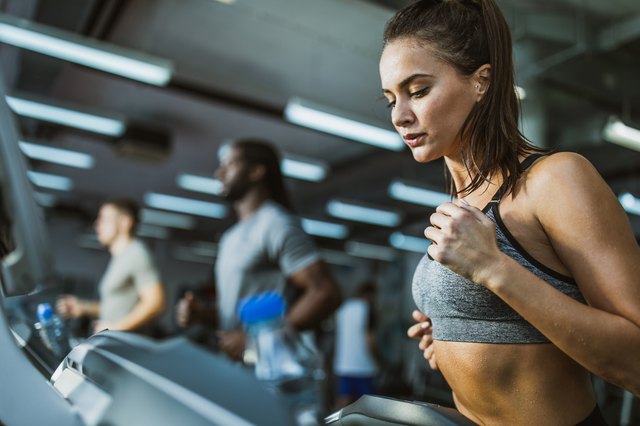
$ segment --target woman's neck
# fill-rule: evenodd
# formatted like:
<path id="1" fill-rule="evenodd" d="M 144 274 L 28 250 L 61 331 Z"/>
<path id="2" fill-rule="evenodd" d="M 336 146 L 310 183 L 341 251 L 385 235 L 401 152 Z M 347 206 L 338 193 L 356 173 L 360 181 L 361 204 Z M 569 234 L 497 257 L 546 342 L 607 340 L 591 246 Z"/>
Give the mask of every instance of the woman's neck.
<path id="1" fill-rule="evenodd" d="M 502 177 L 500 173 L 494 173 L 477 188 L 470 192 L 459 194 L 457 198 L 462 198 L 470 204 L 479 208 L 483 208 L 491 199 L 502 183 Z M 454 184 L 455 189 L 458 191 L 470 185 L 476 175 L 473 171 L 468 169 L 463 162 L 461 157 L 457 158 L 445 157 L 445 163 Z"/>

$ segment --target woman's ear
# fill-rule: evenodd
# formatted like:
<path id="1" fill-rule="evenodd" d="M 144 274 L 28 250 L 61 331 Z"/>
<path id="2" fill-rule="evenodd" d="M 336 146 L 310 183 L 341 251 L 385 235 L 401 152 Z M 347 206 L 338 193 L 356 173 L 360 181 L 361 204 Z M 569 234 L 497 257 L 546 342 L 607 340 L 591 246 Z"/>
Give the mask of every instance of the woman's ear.
<path id="1" fill-rule="evenodd" d="M 479 102 L 488 90 L 490 84 L 491 76 L 491 64 L 484 64 L 478 68 L 475 72 L 473 77 L 474 83 L 474 87 L 476 92 L 477 98 L 477 102 Z"/>

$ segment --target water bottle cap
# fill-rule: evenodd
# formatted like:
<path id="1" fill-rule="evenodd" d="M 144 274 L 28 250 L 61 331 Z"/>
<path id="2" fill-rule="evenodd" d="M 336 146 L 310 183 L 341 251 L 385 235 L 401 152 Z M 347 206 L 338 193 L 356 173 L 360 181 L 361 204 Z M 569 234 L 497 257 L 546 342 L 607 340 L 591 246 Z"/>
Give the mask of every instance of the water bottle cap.
<path id="1" fill-rule="evenodd" d="M 238 314 L 242 322 L 246 324 L 250 324 L 262 321 L 276 318 L 282 316 L 285 311 L 285 303 L 283 298 L 278 292 L 266 292 L 245 298 L 241 301 L 238 307 Z"/>
<path id="2" fill-rule="evenodd" d="M 53 310 L 50 304 L 48 303 L 40 303 L 37 307 L 37 315 L 39 320 L 41 321 L 50 319 L 53 315 Z"/>

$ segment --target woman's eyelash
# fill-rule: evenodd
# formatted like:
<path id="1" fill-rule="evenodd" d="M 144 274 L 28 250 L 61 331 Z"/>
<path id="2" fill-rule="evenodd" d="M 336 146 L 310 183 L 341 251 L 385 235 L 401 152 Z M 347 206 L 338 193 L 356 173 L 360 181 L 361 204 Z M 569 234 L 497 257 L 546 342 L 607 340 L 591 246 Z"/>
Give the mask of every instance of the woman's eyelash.
<path id="1" fill-rule="evenodd" d="M 410 94 L 411 97 L 419 97 L 423 96 L 428 93 L 428 92 L 430 88 L 426 87 L 426 88 L 421 89 L 411 93 Z"/>
<path id="2" fill-rule="evenodd" d="M 429 92 L 430 89 L 431 88 L 428 87 L 409 93 L 409 96 L 413 98 L 414 97 L 421 97 L 425 95 Z M 395 101 L 389 101 L 386 106 L 389 109 L 394 107 L 395 105 Z"/>

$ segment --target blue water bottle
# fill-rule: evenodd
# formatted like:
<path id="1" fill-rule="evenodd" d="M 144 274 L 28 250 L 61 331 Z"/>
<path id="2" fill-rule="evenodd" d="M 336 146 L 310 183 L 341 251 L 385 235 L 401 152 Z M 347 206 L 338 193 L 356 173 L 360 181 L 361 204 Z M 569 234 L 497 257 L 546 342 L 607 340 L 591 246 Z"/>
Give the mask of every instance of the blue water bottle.
<path id="1" fill-rule="evenodd" d="M 322 391 L 325 375 L 322 366 L 322 359 L 319 353 L 303 343 L 300 335 L 284 320 L 285 303 L 281 295 L 274 292 L 268 292 L 244 299 L 239 306 L 239 315 L 247 331 L 247 350 L 253 354 L 249 357 L 255 364 L 255 375 L 267 388 L 284 398 L 291 409 L 298 425 L 310 426 L 320 424 L 319 419 L 324 415 Z"/>
<path id="2" fill-rule="evenodd" d="M 46 346 L 58 357 L 66 356 L 70 350 L 70 347 L 67 333 L 63 322 L 57 314 L 56 315 L 49 303 L 40 303 L 37 307 L 36 311 L 39 322 L 39 326 L 36 326 Z"/>

